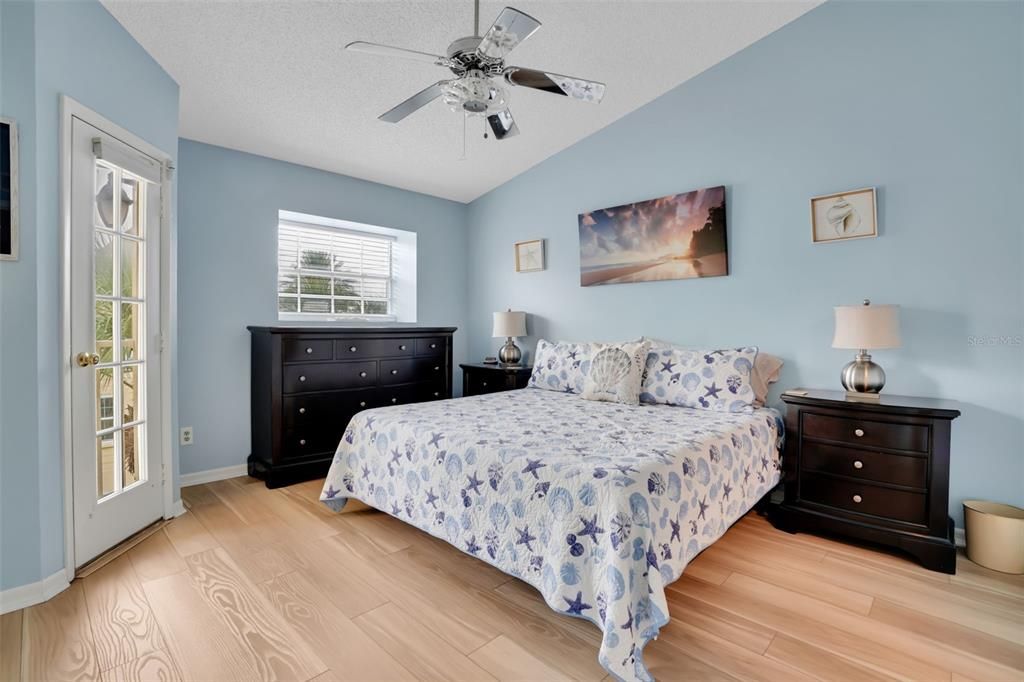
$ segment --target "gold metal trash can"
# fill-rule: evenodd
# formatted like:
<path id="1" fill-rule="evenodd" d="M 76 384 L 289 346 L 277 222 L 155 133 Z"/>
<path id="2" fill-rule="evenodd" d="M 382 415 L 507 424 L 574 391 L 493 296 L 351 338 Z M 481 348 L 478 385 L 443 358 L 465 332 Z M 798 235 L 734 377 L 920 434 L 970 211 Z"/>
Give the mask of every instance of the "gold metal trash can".
<path id="1" fill-rule="evenodd" d="M 973 562 L 990 569 L 1011 574 L 1024 574 L 1024 509 L 1009 505 L 980 500 L 965 500 L 963 504 L 964 510 L 967 557 Z"/>

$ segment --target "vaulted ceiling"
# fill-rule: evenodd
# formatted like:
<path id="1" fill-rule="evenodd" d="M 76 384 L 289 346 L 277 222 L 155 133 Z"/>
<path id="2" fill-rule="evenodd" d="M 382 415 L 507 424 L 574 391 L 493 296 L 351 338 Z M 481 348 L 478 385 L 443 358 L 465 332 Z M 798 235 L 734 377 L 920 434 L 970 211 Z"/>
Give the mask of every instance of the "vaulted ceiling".
<path id="1" fill-rule="evenodd" d="M 282 0 L 230 2 L 103 0 L 106 7 L 181 86 L 180 135 L 188 138 L 464 202 L 472 200 L 630 112 L 796 18 L 819 3 L 815 0 L 797 2 L 733 1 L 682 2 L 509 0 L 512 5 L 540 20 L 542 27 L 508 57 L 507 63 L 600 81 L 608 85 L 603 103 L 595 105 L 524 88 L 512 88 L 510 107 L 522 134 L 500 141 L 483 139 L 483 120 L 469 119 L 466 154 L 463 159 L 463 117 L 436 100 L 398 124 L 379 122 L 377 116 L 435 81 L 449 77 L 449 71 L 429 64 L 346 52 L 343 45 L 358 39 L 440 54 L 453 39 L 472 34 L 473 4 L 469 0 L 333 1 Z M 485 31 L 506 3 L 481 2 L 481 32 Z"/>

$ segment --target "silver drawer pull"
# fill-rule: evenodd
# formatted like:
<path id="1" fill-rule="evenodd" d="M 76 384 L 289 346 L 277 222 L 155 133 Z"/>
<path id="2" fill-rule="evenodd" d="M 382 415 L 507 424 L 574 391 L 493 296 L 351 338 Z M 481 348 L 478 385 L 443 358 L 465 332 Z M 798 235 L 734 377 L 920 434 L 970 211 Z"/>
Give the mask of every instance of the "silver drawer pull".
<path id="1" fill-rule="evenodd" d="M 306 440 L 304 439 L 300 439 L 299 444 L 304 446 L 306 444 Z"/>
<path id="2" fill-rule="evenodd" d="M 434 371 L 439 371 L 440 369 L 440 367 L 439 366 L 435 366 L 434 369 Z"/>
<path id="3" fill-rule="evenodd" d="M 307 347 L 305 350 L 306 354 L 311 354 L 313 353 L 313 349 L 311 347 Z"/>
<path id="4" fill-rule="evenodd" d="M 359 375 L 361 377 L 365 378 L 367 375 L 368 374 L 364 371 L 361 371 Z"/>
<path id="5" fill-rule="evenodd" d="M 360 401 L 359 405 L 361 406 L 359 407 L 364 407 L 366 406 L 366 402 L 364 401 Z"/>
<path id="6" fill-rule="evenodd" d="M 440 393 L 438 392 L 434 392 L 433 396 L 438 397 L 440 396 Z"/>
<path id="7" fill-rule="evenodd" d="M 863 429 L 857 428 L 854 432 L 855 436 L 859 437 L 863 437 L 865 433 Z"/>
<path id="8" fill-rule="evenodd" d="M 393 404 L 396 403 L 397 403 L 397 398 L 392 398 L 391 401 Z"/>
<path id="9" fill-rule="evenodd" d="M 482 386 L 486 387 L 488 385 L 486 381 L 484 381 L 483 383 L 482 381 Z"/>
<path id="10" fill-rule="evenodd" d="M 298 411 L 300 415 L 301 414 L 305 414 L 306 410 L 306 408 L 302 407 L 300 407 Z"/>
<path id="11" fill-rule="evenodd" d="M 397 375 L 398 371 L 397 369 L 393 369 L 389 372 L 393 375 Z"/>
<path id="12" fill-rule="evenodd" d="M 300 375 L 299 380 L 301 382 L 305 382 L 306 380 L 306 376 L 304 375 Z"/>
<path id="13" fill-rule="evenodd" d="M 350 352 L 355 352 L 357 351 L 357 347 L 355 346 L 350 346 L 349 349 Z"/>
<path id="14" fill-rule="evenodd" d="M 403 344 L 399 346 L 399 349 L 403 351 L 407 349 L 407 345 Z"/>
<path id="15" fill-rule="evenodd" d="M 855 494 L 852 499 L 853 499 L 853 502 L 858 503 L 858 504 L 862 502 L 862 498 L 859 494 Z"/>
<path id="16" fill-rule="evenodd" d="M 437 346 L 437 344 L 435 343 L 431 343 L 430 346 L 431 349 L 435 349 Z"/>
<path id="17" fill-rule="evenodd" d="M 853 467 L 856 469 L 862 469 L 864 465 L 862 461 L 858 460 L 857 460 L 853 462 Z"/>

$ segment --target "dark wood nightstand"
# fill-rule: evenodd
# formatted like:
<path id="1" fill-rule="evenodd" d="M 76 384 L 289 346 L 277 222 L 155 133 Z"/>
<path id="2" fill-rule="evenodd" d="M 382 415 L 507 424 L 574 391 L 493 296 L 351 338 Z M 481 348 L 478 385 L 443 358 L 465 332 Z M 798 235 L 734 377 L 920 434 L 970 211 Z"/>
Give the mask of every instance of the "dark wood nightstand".
<path id="1" fill-rule="evenodd" d="M 468 363 L 459 365 L 463 372 L 463 396 L 469 396 L 525 388 L 532 373 L 532 367 L 517 365 Z"/>
<path id="2" fill-rule="evenodd" d="M 948 494 L 951 421 L 960 415 L 955 402 L 883 394 L 877 402 L 850 402 L 843 391 L 808 390 L 803 396 L 783 392 L 781 397 L 787 405 L 784 463 L 785 501 L 771 509 L 770 517 L 775 526 L 790 532 L 822 532 L 895 547 L 912 555 L 925 567 L 946 573 L 955 573 L 956 557 L 952 520 L 948 515 Z"/>

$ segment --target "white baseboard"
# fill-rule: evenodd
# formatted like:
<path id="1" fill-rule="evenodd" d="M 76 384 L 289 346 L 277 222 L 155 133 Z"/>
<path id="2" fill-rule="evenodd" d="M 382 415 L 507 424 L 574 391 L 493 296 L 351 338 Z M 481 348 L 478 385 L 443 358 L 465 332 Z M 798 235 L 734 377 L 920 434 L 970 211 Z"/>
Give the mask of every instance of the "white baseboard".
<path id="1" fill-rule="evenodd" d="M 958 527 L 954 527 L 954 542 L 957 547 L 966 547 L 965 532 L 964 528 Z"/>
<path id="2" fill-rule="evenodd" d="M 180 475 L 180 484 L 181 488 L 247 475 L 248 469 L 246 464 L 242 464 Z"/>
<path id="3" fill-rule="evenodd" d="M 170 513 L 165 515 L 165 519 L 171 519 L 176 518 L 186 513 L 186 509 L 184 506 L 183 502 L 180 498 L 173 502 L 171 508 Z"/>
<path id="4" fill-rule="evenodd" d="M 2 591 L 0 595 L 0 615 L 31 606 L 46 601 L 69 587 L 69 583 L 64 569 L 62 567 L 59 571 L 40 581 Z"/>

